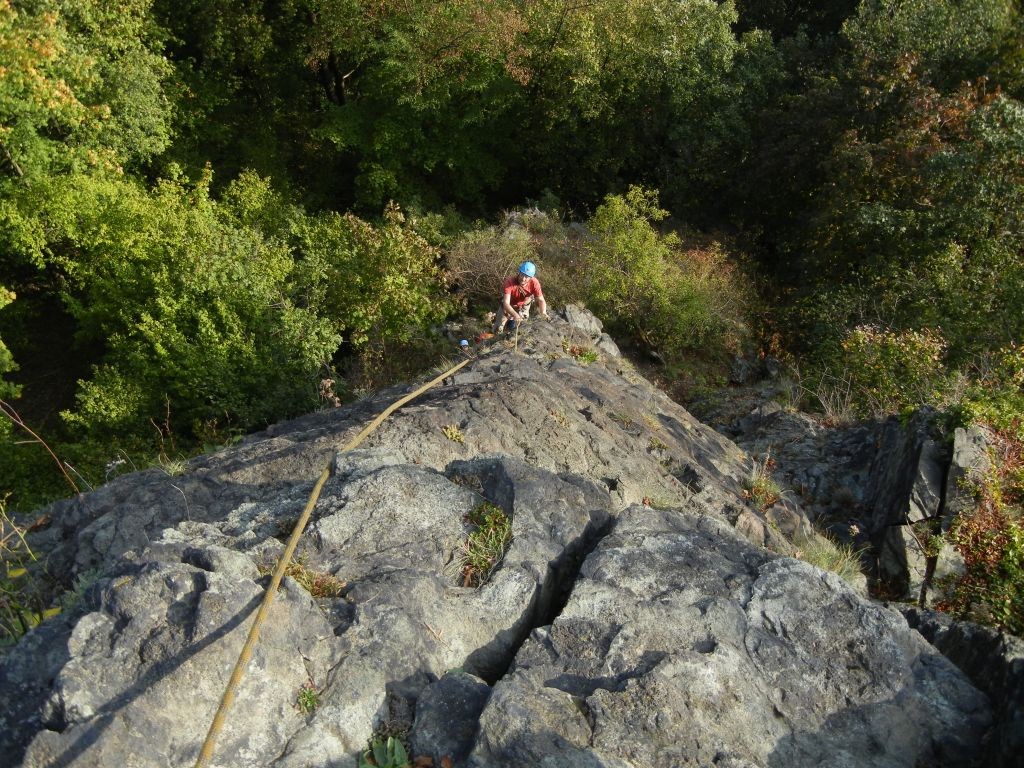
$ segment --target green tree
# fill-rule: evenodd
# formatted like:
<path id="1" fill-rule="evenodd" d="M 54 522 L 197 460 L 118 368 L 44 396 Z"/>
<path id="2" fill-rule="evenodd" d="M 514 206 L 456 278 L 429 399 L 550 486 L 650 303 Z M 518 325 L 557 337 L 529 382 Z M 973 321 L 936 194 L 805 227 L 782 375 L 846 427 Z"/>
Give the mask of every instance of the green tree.
<path id="1" fill-rule="evenodd" d="M 66 303 L 78 323 L 80 341 L 104 340 L 105 351 L 89 379 L 80 383 L 77 407 L 66 415 L 70 424 L 110 434 L 151 431 L 150 420 L 163 424 L 168 407 L 178 434 L 187 435 L 203 422 L 219 418 L 238 428 L 248 428 L 315 402 L 315 376 L 320 366 L 329 360 L 339 340 L 321 319 L 290 301 L 288 279 L 294 263 L 288 246 L 252 227 L 234 226 L 230 214 L 209 197 L 209 177 L 194 186 L 163 180 L 151 193 L 134 181 L 115 179 L 68 179 L 50 185 L 37 208 L 49 234 L 50 265 L 61 273 Z"/>
<path id="2" fill-rule="evenodd" d="M 653 226 L 668 215 L 658 206 L 657 193 L 632 186 L 625 196 L 609 195 L 588 223 L 594 239 L 585 246 L 586 299 L 605 320 L 676 362 L 683 352 L 696 352 L 711 358 L 736 349 L 744 334 L 749 302 L 741 280 L 718 247 L 682 249 L 676 234 L 660 235 Z"/>
<path id="3" fill-rule="evenodd" d="M 309 61 L 324 85 L 324 116 L 317 134 L 332 144 L 338 152 L 354 156 L 356 167 L 354 183 L 357 202 L 376 211 L 390 198 L 436 202 L 441 189 L 448 200 L 474 201 L 501 183 L 509 165 L 508 152 L 517 150 L 508 133 L 518 102 L 519 84 L 525 78 L 517 39 L 524 25 L 516 3 L 469 0 L 441 3 L 430 0 L 367 2 L 352 0 L 318 0 L 309 46 Z"/>
<path id="4" fill-rule="evenodd" d="M 337 166 L 333 161 L 330 147 L 314 135 L 321 104 L 320 91 L 313 69 L 307 62 L 308 48 L 304 41 L 315 21 L 315 5 L 301 2 L 267 3 L 251 0 L 154 0 L 153 15 L 167 31 L 166 53 L 174 64 L 175 74 L 169 93 L 175 104 L 176 139 L 166 159 L 196 174 L 209 162 L 225 184 L 248 168 L 277 180 L 281 186 L 292 180 L 311 187 L 336 185 Z"/>
<path id="5" fill-rule="evenodd" d="M 2 378 L 6 374 L 18 369 L 10 350 L 0 339 L 0 400 L 7 400 L 17 396 L 20 392 L 20 387 Z M 0 287 L 0 311 L 15 300 L 15 293 Z M 6 420 L 1 420 L 0 433 L 5 433 L 9 425 Z"/>
<path id="6" fill-rule="evenodd" d="M 831 0 L 827 2 L 815 2 L 808 0 L 737 0 L 740 27 L 745 30 L 758 29 L 767 30 L 776 38 L 792 36 L 804 30 L 814 36 L 829 36 L 838 32 L 842 24 L 858 6 L 858 0 Z"/>
<path id="7" fill-rule="evenodd" d="M 763 124 L 745 192 L 750 211 L 746 224 L 760 227 L 782 278 L 797 299 L 790 314 L 791 326 L 810 348 L 836 355 L 846 330 L 865 323 L 901 331 L 941 327 L 953 361 L 1018 337 L 1020 227 L 1017 215 L 1021 176 L 1015 158 L 1020 139 L 1019 102 L 998 94 L 999 53 L 1021 21 L 1020 12 L 1004 0 L 973 0 L 965 3 L 863 3 L 843 27 L 841 45 L 831 60 L 795 38 L 781 47 L 790 64 L 805 66 L 792 91 L 762 113 Z"/>
<path id="8" fill-rule="evenodd" d="M 684 179 L 698 179 L 708 135 L 715 136 L 713 110 L 728 98 L 727 80 L 741 46 L 730 29 L 737 18 L 732 3 L 696 1 L 643 3 L 609 0 L 585 4 L 563 0 L 547 0 L 527 5 L 524 44 L 529 81 L 519 142 L 527 149 L 522 161 L 529 168 L 536 188 L 550 187 L 569 198 L 597 202 L 609 191 L 636 182 L 684 187 Z M 686 193 L 677 193 L 672 200 L 679 201 Z"/>

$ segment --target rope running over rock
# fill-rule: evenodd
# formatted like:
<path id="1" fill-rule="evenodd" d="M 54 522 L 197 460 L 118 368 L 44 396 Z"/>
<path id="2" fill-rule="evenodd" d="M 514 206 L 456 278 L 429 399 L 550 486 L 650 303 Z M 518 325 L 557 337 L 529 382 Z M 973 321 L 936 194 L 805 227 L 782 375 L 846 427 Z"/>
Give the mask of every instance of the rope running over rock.
<path id="1" fill-rule="evenodd" d="M 313 489 L 302 513 L 291 534 L 284 552 L 280 558 L 235 666 L 227 687 L 196 761 L 195 768 L 204 768 L 212 757 L 217 737 L 222 729 L 255 646 L 259 639 L 260 629 L 295 550 L 299 539 L 319 498 L 322 488 L 334 471 L 335 462 L 333 458 L 322 472 Z M 459 363 L 418 389 L 389 406 L 340 451 L 343 453 L 353 450 L 393 412 L 450 376 L 470 362 L 471 358 Z"/>

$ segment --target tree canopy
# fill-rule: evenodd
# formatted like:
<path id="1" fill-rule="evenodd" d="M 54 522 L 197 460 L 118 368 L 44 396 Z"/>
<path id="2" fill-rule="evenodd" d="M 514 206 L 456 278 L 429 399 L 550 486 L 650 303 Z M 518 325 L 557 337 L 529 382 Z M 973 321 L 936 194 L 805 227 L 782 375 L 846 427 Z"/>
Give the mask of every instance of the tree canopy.
<path id="1" fill-rule="evenodd" d="M 677 265 L 644 188 L 690 228 L 726 233 L 756 261 L 787 345 L 819 361 L 836 360 L 857 339 L 938 338 L 950 366 L 1020 343 L 1024 313 L 1024 24 L 1019 4 L 1009 0 L 837 0 L 818 4 L 792 0 L 280 0 L 0 0 L 0 337 L 0 396 L 14 398 L 44 354 L 41 330 L 65 329 L 77 363 L 72 397 L 54 404 L 64 439 L 167 431 L 196 440 L 212 422 L 242 431 L 309 407 L 345 359 L 379 343 L 411 339 L 449 309 L 438 220 L 490 215 L 503 207 L 544 199 L 591 223 L 607 246 L 625 232 L 621 288 L 658 307 L 658 328 L 636 325 L 634 332 L 699 346 L 690 321 L 714 329 L 713 317 L 686 314 L 686 290 L 714 293 L 710 272 L 696 277 Z"/>

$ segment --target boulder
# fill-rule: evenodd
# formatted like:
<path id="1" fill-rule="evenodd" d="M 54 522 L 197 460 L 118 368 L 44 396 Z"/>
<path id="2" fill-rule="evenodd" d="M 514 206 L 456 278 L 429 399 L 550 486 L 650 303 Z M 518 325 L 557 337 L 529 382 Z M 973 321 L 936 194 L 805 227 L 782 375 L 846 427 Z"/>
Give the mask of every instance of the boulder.
<path id="1" fill-rule="evenodd" d="M 444 675 L 440 680 L 426 687 L 417 700 L 415 718 L 412 728 L 412 750 L 415 755 L 431 757 L 435 766 L 441 766 L 443 758 L 447 758 L 454 763 L 463 764 L 475 742 L 479 717 L 491 693 L 491 688 L 484 680 L 459 670 Z"/>
<path id="2" fill-rule="evenodd" d="M 537 628 L 520 650 L 508 675 L 496 684 L 481 717 L 479 734 L 468 764 L 474 768 L 532 766 L 636 766 L 659 765 L 858 766 L 973 765 L 991 715 L 987 698 L 964 680 L 957 669 L 907 627 L 900 614 L 859 597 L 838 578 L 799 561 L 775 556 L 751 546 L 718 520 L 632 506 L 619 517 L 615 529 L 585 561 L 568 604 L 550 626 Z"/>
<path id="3" fill-rule="evenodd" d="M 953 453 L 949 468 L 945 486 L 945 496 L 946 500 L 942 520 L 942 531 L 948 530 L 956 520 L 957 516 L 974 508 L 978 499 L 978 487 L 991 467 L 988 436 L 983 428 L 975 426 L 968 429 L 957 427 L 954 432 Z"/>

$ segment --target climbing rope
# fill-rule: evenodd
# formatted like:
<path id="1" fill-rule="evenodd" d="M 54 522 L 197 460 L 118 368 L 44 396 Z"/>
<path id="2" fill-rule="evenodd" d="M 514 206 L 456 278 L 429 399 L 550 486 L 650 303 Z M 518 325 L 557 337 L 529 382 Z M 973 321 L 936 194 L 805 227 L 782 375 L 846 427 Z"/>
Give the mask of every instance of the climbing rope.
<path id="1" fill-rule="evenodd" d="M 333 473 L 335 462 L 333 458 L 320 476 L 313 488 L 302 514 L 292 532 L 285 549 L 279 560 L 231 676 L 196 762 L 195 768 L 203 768 L 212 757 L 217 737 L 222 729 L 255 646 L 259 639 L 260 629 L 295 550 L 299 539 L 318 500 L 323 486 Z M 341 450 L 341 454 L 353 450 L 387 418 L 390 414 L 471 362 L 471 358 L 462 361 L 418 389 L 389 406 Z"/>

